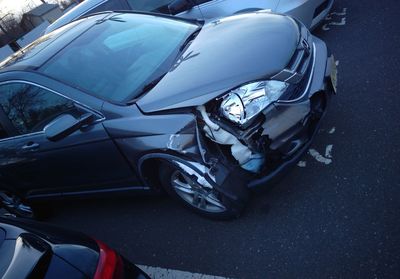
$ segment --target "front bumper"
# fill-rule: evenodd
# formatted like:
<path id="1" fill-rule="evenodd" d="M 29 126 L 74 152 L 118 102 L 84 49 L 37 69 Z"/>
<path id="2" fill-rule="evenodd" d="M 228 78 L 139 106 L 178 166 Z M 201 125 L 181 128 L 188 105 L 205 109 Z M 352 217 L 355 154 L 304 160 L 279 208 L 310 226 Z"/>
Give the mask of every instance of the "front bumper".
<path id="1" fill-rule="evenodd" d="M 311 123 L 308 127 L 311 129 L 308 129 L 308 137 L 306 142 L 303 142 L 302 146 L 297 149 L 291 156 L 283 160 L 281 164 L 274 169 L 262 174 L 249 182 L 247 185 L 248 188 L 256 188 L 260 186 L 264 186 L 272 183 L 280 178 L 289 170 L 296 165 L 302 156 L 307 152 L 319 129 L 321 121 L 325 115 L 326 111 L 325 109 L 317 122 Z M 327 92 L 326 90 L 327 95 L 331 95 L 334 92 L 329 88 Z M 292 139 L 292 141 L 297 141 L 295 135 Z"/>

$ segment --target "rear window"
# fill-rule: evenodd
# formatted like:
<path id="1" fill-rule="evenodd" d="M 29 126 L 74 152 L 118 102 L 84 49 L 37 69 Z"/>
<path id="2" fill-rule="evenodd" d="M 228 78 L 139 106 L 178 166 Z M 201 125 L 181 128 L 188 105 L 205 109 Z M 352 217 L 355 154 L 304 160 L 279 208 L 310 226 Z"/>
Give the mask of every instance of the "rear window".
<path id="1" fill-rule="evenodd" d="M 179 47 L 198 26 L 184 22 L 160 17 L 132 14 L 114 14 L 106 20 L 99 21 L 90 29 L 76 39 L 41 67 L 40 71 L 49 76 L 83 90 L 102 99 L 120 103 L 131 100 L 141 93 L 148 83 L 168 72 L 179 51 Z"/>
<path id="2" fill-rule="evenodd" d="M 105 11 L 122 10 L 126 9 L 126 8 L 120 0 L 109 0 L 100 5 L 85 13 L 85 14 L 89 14 L 94 13 Z"/>

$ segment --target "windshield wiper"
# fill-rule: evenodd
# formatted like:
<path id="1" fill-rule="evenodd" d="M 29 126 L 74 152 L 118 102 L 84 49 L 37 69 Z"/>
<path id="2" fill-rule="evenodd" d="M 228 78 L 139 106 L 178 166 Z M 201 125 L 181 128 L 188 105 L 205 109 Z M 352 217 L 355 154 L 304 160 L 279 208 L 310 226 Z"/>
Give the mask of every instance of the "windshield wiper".
<path id="1" fill-rule="evenodd" d="M 134 99 L 126 103 L 130 104 L 135 103 L 138 98 L 149 91 L 156 86 L 167 73 L 165 73 L 150 82 L 143 86 L 142 90 L 138 93 Z"/>
<path id="2" fill-rule="evenodd" d="M 150 82 L 145 85 L 142 90 L 140 94 L 140 95 L 149 91 L 157 85 L 166 74 L 165 72 L 164 74 L 163 74 Z"/>
<path id="3" fill-rule="evenodd" d="M 201 27 L 197 28 L 193 33 L 191 33 L 188 37 L 180 47 L 180 49 L 179 47 L 180 52 L 184 50 L 190 42 L 192 42 L 197 36 L 200 32 L 201 31 Z"/>

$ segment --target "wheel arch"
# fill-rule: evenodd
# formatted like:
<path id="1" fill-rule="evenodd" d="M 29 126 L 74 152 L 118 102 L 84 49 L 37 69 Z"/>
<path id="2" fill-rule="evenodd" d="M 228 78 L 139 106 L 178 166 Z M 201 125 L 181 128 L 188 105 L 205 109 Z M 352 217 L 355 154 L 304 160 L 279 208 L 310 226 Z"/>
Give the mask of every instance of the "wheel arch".
<path id="1" fill-rule="evenodd" d="M 203 173 L 202 171 L 192 164 L 190 163 L 190 159 L 184 159 L 179 156 L 171 154 L 163 153 L 150 153 L 143 156 L 139 159 L 138 164 L 139 175 L 142 181 L 148 186 L 156 190 L 163 189 L 160 180 L 159 175 L 154 175 L 155 165 L 157 170 L 157 174 L 162 163 L 167 163 L 174 164 L 179 167 L 179 165 L 173 162 L 177 162 L 186 166 L 190 168 L 199 174 Z"/>

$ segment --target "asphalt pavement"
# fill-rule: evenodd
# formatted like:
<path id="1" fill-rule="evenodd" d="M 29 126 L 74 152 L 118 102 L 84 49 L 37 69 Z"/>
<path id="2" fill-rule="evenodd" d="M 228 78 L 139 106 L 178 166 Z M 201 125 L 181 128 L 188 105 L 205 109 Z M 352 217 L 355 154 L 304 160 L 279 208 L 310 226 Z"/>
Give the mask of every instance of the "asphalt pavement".
<path id="1" fill-rule="evenodd" d="M 303 157 L 301 164 L 274 186 L 254 195 L 244 215 L 239 219 L 227 222 L 211 221 L 200 217 L 184 209 L 166 197 L 129 197 L 110 200 L 98 200 L 65 202 L 57 206 L 49 222 L 87 233 L 109 244 L 133 262 L 145 265 L 236 278 L 400 278 L 400 83 L 399 79 L 400 59 L 400 31 L 399 18 L 400 4 L 399 0 L 375 1 L 370 0 L 358 1 L 336 0 L 331 18 L 323 23 L 313 34 L 325 40 L 338 62 L 338 95 L 333 98 L 319 134 L 316 138 L 311 152 Z"/>

